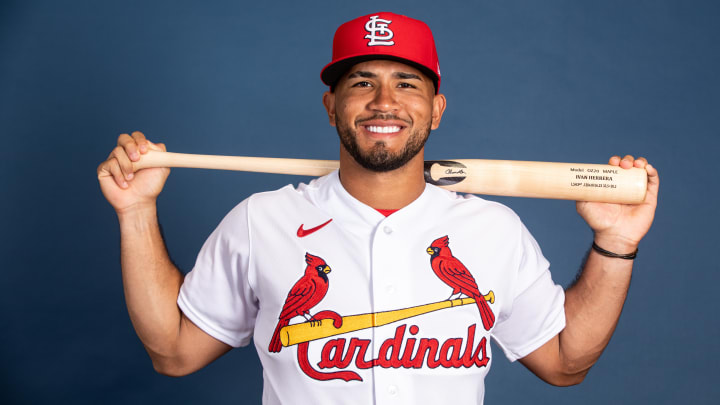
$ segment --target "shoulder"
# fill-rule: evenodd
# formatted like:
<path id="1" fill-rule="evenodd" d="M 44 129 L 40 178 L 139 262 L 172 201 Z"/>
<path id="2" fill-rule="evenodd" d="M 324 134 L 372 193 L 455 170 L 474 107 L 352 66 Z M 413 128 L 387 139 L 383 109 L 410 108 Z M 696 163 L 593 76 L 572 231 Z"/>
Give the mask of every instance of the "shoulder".
<path id="1" fill-rule="evenodd" d="M 522 227 L 522 222 L 518 215 L 510 208 L 501 203 L 485 199 L 476 195 L 468 194 L 463 194 L 450 191 L 435 186 L 429 185 L 429 193 L 434 204 L 438 204 L 438 209 L 442 209 L 446 210 L 453 215 L 464 219 L 471 222 L 480 221 L 491 224 L 497 225 L 501 224 L 506 227 Z"/>
<path id="2" fill-rule="evenodd" d="M 277 204 L 281 204 L 289 202 L 296 202 L 299 200 L 310 200 L 321 190 L 327 187 L 332 180 L 331 176 L 329 175 L 313 179 L 307 183 L 300 183 L 296 185 L 289 184 L 279 189 L 275 190 L 257 193 L 253 194 L 246 200 L 250 206 L 254 208 L 259 207 L 272 207 Z"/>
<path id="3" fill-rule="evenodd" d="M 287 185 L 279 189 L 271 191 L 257 193 L 250 196 L 247 200 L 248 211 L 252 217 L 266 213 L 271 215 L 288 214 L 302 211 L 306 209 L 311 209 L 318 204 L 319 195 L 326 186 L 327 181 L 326 177 L 323 177 L 314 179 L 307 183 L 301 183 L 297 185 Z"/>
<path id="4" fill-rule="evenodd" d="M 307 183 L 300 183 L 296 185 L 289 184 L 279 189 L 252 194 L 229 211 L 220 223 L 220 228 L 241 229 L 248 226 L 252 219 L 258 218 L 275 217 L 301 212 L 305 209 L 312 209 L 316 204 L 317 195 L 328 184 L 328 179 L 322 177 L 311 180 Z"/>

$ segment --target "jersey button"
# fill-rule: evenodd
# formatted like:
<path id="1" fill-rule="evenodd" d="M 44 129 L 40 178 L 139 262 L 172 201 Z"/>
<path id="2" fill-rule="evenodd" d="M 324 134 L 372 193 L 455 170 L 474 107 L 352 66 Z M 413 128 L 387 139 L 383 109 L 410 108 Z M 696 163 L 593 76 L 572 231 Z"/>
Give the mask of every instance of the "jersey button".
<path id="1" fill-rule="evenodd" d="M 388 226 L 384 226 L 383 230 L 385 234 L 389 234 L 388 235 L 392 233 L 393 231 L 393 229 L 392 228 Z"/>
<path id="2" fill-rule="evenodd" d="M 393 385 L 389 385 L 387 390 L 390 395 L 393 396 L 397 394 L 398 390 L 397 386 Z"/>

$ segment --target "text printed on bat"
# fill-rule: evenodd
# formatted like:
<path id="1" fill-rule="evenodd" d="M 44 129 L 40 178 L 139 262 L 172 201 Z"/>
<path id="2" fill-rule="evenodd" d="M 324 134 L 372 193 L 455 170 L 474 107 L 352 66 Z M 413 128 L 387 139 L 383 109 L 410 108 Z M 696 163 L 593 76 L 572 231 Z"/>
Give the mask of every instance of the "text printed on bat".
<path id="1" fill-rule="evenodd" d="M 570 181 L 570 187 L 603 188 L 616 189 L 617 185 L 613 184 L 615 181 L 612 175 L 618 174 L 618 169 L 605 169 L 574 167 L 570 169 L 571 175 L 575 174 L 573 180 L 580 180 L 578 181 Z"/>

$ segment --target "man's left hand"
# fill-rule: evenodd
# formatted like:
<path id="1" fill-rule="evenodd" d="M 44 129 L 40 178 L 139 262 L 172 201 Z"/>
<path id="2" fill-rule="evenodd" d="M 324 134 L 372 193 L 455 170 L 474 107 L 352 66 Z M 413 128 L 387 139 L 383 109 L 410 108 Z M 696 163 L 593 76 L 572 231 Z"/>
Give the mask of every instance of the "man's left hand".
<path id="1" fill-rule="evenodd" d="M 596 244 L 607 250 L 620 254 L 632 253 L 636 250 L 640 241 L 648 231 L 653 221 L 656 208 L 659 185 L 658 171 L 643 158 L 636 159 L 632 156 L 628 155 L 621 159 L 618 155 L 610 158 L 609 164 L 624 169 L 629 169 L 633 167 L 646 169 L 648 177 L 646 198 L 641 204 L 616 204 L 592 202 L 577 202 L 577 211 L 594 231 Z"/>

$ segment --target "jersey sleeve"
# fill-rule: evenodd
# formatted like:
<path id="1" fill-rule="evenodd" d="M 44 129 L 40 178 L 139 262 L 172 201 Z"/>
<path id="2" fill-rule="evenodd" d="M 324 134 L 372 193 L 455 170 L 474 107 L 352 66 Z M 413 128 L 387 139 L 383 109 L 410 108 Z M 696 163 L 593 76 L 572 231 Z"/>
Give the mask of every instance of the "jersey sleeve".
<path id="1" fill-rule="evenodd" d="M 187 318 L 204 331 L 213 337 L 233 347 L 245 346 L 251 341 L 258 309 L 258 300 L 248 280 L 249 246 L 247 212 L 247 199 L 232 210 L 222 221 L 203 245 L 192 271 L 186 275 L 178 299 L 178 305 Z"/>
<path id="2" fill-rule="evenodd" d="M 509 312 L 493 329 L 493 337 L 510 361 L 515 361 L 531 353 L 555 336 L 565 327 L 564 292 L 563 288 L 553 282 L 549 269 L 549 262 L 544 258 L 538 245 L 527 229 L 521 223 L 521 232 L 518 248 L 521 252 L 521 257 L 517 271 L 515 282 L 513 299 Z"/>

